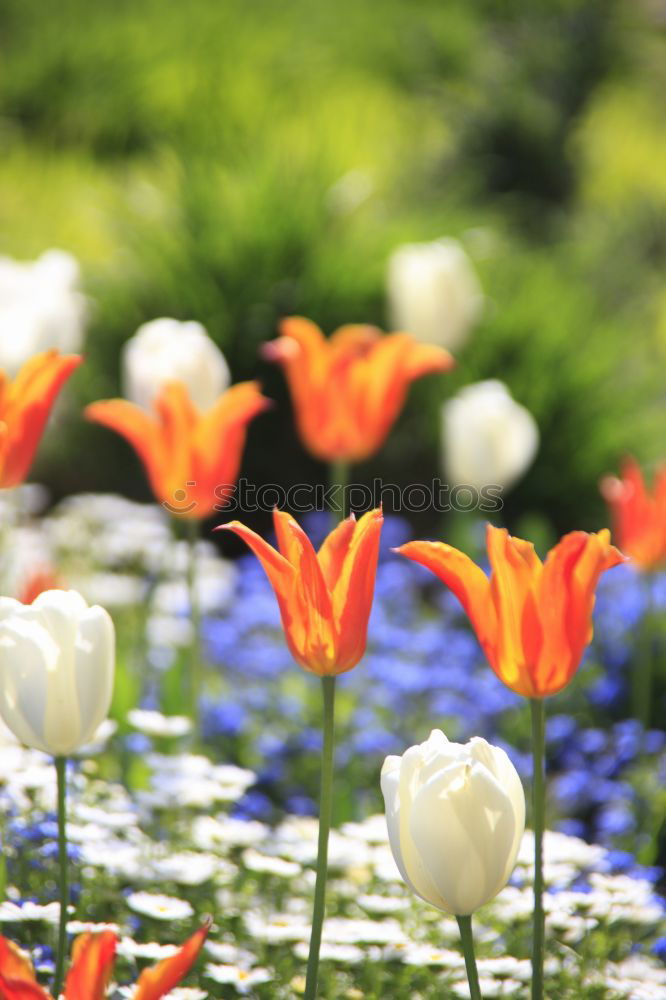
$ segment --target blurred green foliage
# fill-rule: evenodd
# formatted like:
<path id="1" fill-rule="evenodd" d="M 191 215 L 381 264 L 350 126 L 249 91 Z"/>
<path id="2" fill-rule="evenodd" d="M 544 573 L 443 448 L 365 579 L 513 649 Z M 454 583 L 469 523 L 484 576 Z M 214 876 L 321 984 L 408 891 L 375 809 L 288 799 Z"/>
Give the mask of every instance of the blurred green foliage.
<path id="1" fill-rule="evenodd" d="M 147 496 L 137 464 L 122 441 L 78 419 L 78 404 L 118 393 L 118 349 L 140 323 L 160 315 L 199 319 L 225 350 L 236 379 L 259 374 L 280 408 L 252 428 L 245 470 L 256 481 L 292 482 L 325 473 L 304 454 L 294 434 L 281 375 L 257 361 L 257 346 L 272 336 L 281 314 L 308 314 L 329 331 L 342 322 L 363 320 L 385 325 L 384 274 L 387 256 L 398 243 L 455 235 L 476 261 L 489 305 L 454 375 L 416 385 L 396 431 L 380 455 L 358 473 L 398 482 L 425 481 L 437 472 L 437 408 L 443 396 L 470 380 L 499 376 L 536 415 L 543 439 L 537 463 L 508 499 L 509 522 L 540 513 L 558 530 L 604 523 L 596 482 L 628 450 L 649 461 L 663 453 L 664 362 L 666 358 L 666 119 L 666 16 L 661 0 L 479 0 L 381 0 L 340 0 L 334 3 L 262 0 L 95 0 L 3 0 L 0 9 L 0 228 L 3 252 L 26 258 L 58 245 L 79 256 L 93 307 L 85 365 L 75 377 L 76 399 L 62 434 L 51 437 L 39 471 L 58 493 L 82 489 L 112 489 Z"/>

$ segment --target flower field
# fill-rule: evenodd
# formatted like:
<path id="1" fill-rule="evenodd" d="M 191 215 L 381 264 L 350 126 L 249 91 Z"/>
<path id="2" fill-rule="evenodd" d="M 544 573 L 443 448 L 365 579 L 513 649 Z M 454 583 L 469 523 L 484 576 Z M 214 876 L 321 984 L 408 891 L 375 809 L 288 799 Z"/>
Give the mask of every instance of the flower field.
<path id="1" fill-rule="evenodd" d="M 666 996 L 666 470 L 663 369 L 666 358 L 666 118 L 666 0 L 551 0 L 546 4 L 421 0 L 285 0 L 113 0 L 1 0 L 0 14 L 0 1000 L 490 1000 L 664 1000 Z"/>
<path id="2" fill-rule="evenodd" d="M 208 542 L 200 542 L 199 559 L 206 674 L 202 747 L 192 750 L 191 721 L 180 711 L 191 638 L 186 576 L 186 543 L 173 540 L 165 512 L 116 497 L 89 495 L 68 499 L 46 515 L 18 519 L 16 557 L 8 569 L 17 585 L 36 556 L 50 561 L 90 601 L 102 601 L 117 622 L 119 647 L 114 708 L 94 754 L 70 761 L 69 853 L 73 874 L 69 934 L 113 924 L 119 937 L 113 996 L 124 997 L 138 970 L 167 956 L 208 913 L 215 919 L 195 972 L 173 997 L 297 997 L 303 993 L 315 864 L 320 710 L 313 678 L 295 669 L 284 646 L 276 602 L 261 568 L 250 554 L 231 564 Z M 334 827 L 330 843 L 330 888 L 321 955 L 321 994 L 330 997 L 469 996 L 455 922 L 406 893 L 389 848 L 378 782 L 383 756 L 426 736 L 435 718 L 451 739 L 463 740 L 480 731 L 507 750 L 526 782 L 531 777 L 526 705 L 491 673 L 452 595 L 435 590 L 423 569 L 390 553 L 410 534 L 408 525 L 395 517 L 385 524 L 365 662 L 340 681 Z M 547 953 L 545 995 L 563 997 L 660 997 L 666 988 L 663 887 L 659 838 L 650 834 L 663 812 L 666 739 L 661 729 L 644 730 L 627 715 L 633 649 L 644 628 L 648 598 L 643 579 L 630 567 L 617 567 L 600 583 L 595 621 L 597 636 L 576 679 L 561 698 L 547 725 L 549 792 L 545 854 Z M 30 950 L 38 973 L 52 975 L 57 908 L 54 872 L 55 785 L 49 757 L 21 747 L 6 732 L 2 756 L 2 807 L 6 897 L 0 909 L 1 931 Z M 526 996 L 530 975 L 531 841 L 527 831 L 509 887 L 478 913 L 476 928 L 479 975 L 484 996 Z M 650 604 L 657 611 L 666 603 L 666 576 L 657 575 Z M 314 540 L 326 530 L 326 515 L 315 515 L 308 526 Z M 38 492 L 20 491 L 23 508 L 39 504 Z M 5 524 L 17 508 L 5 501 Z"/>

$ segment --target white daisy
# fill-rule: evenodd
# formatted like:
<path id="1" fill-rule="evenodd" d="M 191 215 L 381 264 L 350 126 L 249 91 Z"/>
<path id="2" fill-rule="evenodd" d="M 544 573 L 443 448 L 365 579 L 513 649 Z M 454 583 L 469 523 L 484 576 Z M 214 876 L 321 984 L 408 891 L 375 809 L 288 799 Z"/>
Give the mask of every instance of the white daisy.
<path id="1" fill-rule="evenodd" d="M 135 912 L 154 919 L 171 921 L 186 919 L 193 915 L 194 911 L 190 903 L 185 900 L 165 895 L 139 891 L 129 894 L 126 900 L 128 907 Z"/>

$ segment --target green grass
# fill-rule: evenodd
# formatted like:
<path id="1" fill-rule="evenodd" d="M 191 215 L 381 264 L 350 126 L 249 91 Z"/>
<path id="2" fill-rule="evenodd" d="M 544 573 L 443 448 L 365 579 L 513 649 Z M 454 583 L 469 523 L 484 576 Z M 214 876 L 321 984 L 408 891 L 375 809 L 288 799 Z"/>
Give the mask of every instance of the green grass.
<path id="1" fill-rule="evenodd" d="M 463 355 L 457 376 L 417 389 L 396 434 L 371 468 L 391 480 L 426 479 L 436 471 L 434 406 L 454 386 L 476 378 L 501 377 L 539 419 L 543 442 L 538 462 L 510 500 L 509 519 L 540 513 L 558 528 L 597 525 L 603 517 L 595 482 L 627 450 L 653 460 L 663 448 L 658 410 L 661 383 L 653 352 L 664 349 L 663 272 L 666 244 L 655 221 L 665 193 L 659 155 L 666 133 L 658 111 L 664 36 L 626 0 L 607 3 L 567 0 L 526 9 L 514 4 L 387 0 L 341 0 L 336 5 L 200 0 L 183 5 L 146 0 L 115 3 L 66 0 L 56 8 L 39 0 L 7 0 L 0 12 L 0 228 L 4 251 L 19 257 L 35 256 L 48 246 L 61 245 L 79 256 L 93 304 L 86 366 L 77 377 L 76 404 L 118 392 L 118 348 L 141 322 L 161 314 L 200 319 L 228 354 L 236 378 L 260 374 L 281 406 L 275 421 L 251 438 L 247 470 L 268 480 L 288 469 L 291 479 L 319 474 L 294 441 L 281 378 L 256 364 L 256 349 L 286 312 L 310 314 L 328 330 L 351 319 L 386 324 L 383 284 L 386 259 L 396 243 L 448 234 L 462 238 L 475 259 L 489 300 L 486 315 Z M 59 493 L 82 488 L 140 490 L 136 467 L 109 436 L 80 423 L 75 413 L 39 471 Z M 63 465 L 68 451 L 105 453 L 96 471 Z M 357 202 L 339 194 L 349 174 L 359 182 Z"/>

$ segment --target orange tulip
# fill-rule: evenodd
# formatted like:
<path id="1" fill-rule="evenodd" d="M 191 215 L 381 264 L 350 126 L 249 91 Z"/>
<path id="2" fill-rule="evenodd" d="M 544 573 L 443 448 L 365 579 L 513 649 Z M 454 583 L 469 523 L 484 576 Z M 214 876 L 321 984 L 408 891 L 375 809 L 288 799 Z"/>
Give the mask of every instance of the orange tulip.
<path id="1" fill-rule="evenodd" d="M 347 325 L 340 328 L 328 340 L 314 323 L 300 316 L 282 320 L 279 338 L 265 345 L 262 353 L 268 359 L 282 364 L 290 387 L 299 432 L 305 445 L 316 457 L 328 461 L 360 461 L 375 453 L 382 444 L 403 406 L 410 383 L 425 374 L 448 371 L 455 364 L 450 354 L 442 348 L 419 343 L 406 333 L 395 333 L 383 336 L 377 328 L 365 325 Z"/>
<path id="2" fill-rule="evenodd" d="M 666 561 L 666 466 L 657 471 L 652 492 L 647 489 L 638 463 L 630 458 L 623 463 L 621 478 L 607 477 L 601 483 L 602 493 L 610 508 L 613 524 L 613 532 L 620 548 L 642 569 L 650 571 Z"/>
<path id="3" fill-rule="evenodd" d="M 56 398 L 65 381 L 81 363 L 83 359 L 80 355 L 61 355 L 55 349 L 35 355 L 24 364 L 14 379 L 10 380 L 5 372 L 0 369 L 0 488 L 16 487 L 26 479 L 46 423 Z"/>
<path id="4" fill-rule="evenodd" d="M 610 534 L 606 529 L 595 534 L 573 532 L 563 537 L 542 563 L 530 543 L 510 536 L 506 530 L 489 525 L 487 531 L 487 549 L 492 572 L 490 578 L 466 555 L 445 543 L 416 541 L 401 546 L 397 551 L 432 570 L 458 597 L 473 626 L 482 647 L 495 673 L 511 689 L 528 698 L 542 698 L 555 693 L 567 685 L 577 670 L 585 648 L 592 638 L 592 614 L 595 598 L 595 588 L 601 573 L 623 561 L 623 555 L 610 544 Z"/>
<path id="5" fill-rule="evenodd" d="M 204 519 L 229 499 L 238 474 L 248 422 L 270 405 L 270 401 L 263 396 L 256 382 L 239 383 L 226 391 L 210 409 L 201 414 L 193 404 L 183 383 L 174 381 L 164 385 L 155 403 L 155 415 L 151 416 L 138 406 L 123 399 L 96 402 L 85 408 L 87 419 L 103 424 L 123 436 L 133 447 L 144 465 L 155 497 L 174 515 L 189 519 Z"/>
<path id="6" fill-rule="evenodd" d="M 380 510 L 369 511 L 357 522 L 353 515 L 340 523 L 327 537 L 317 553 L 301 528 L 288 513 L 274 510 L 274 522 L 279 551 L 237 520 L 219 527 L 233 532 L 243 539 L 259 559 L 276 594 L 288 646 L 296 661 L 307 670 L 321 676 L 337 675 L 353 668 L 365 653 L 368 620 L 372 603 L 381 529 L 383 518 Z"/>
<path id="7" fill-rule="evenodd" d="M 65 982 L 64 1000 L 104 1000 L 114 961 L 117 939 L 112 930 L 99 933 L 85 933 L 75 940 L 72 951 L 72 964 Z M 210 927 L 210 921 L 206 921 L 185 943 L 176 953 L 149 969 L 144 970 L 138 980 L 133 1000 L 161 1000 L 184 978 L 198 956 Z M 52 1000 L 50 994 L 38 984 L 32 965 L 11 942 L 0 936 L 0 1000 Z"/>

